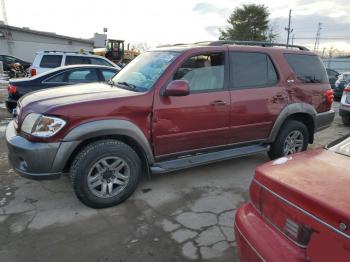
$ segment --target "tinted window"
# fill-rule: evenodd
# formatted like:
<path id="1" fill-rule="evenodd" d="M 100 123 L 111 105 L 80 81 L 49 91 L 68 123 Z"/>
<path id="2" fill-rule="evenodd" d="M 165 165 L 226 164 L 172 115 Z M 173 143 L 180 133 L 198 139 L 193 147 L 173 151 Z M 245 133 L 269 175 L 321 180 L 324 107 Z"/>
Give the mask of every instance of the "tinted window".
<path id="1" fill-rule="evenodd" d="M 230 60 L 231 64 L 230 69 L 233 83 L 233 87 L 238 88 L 244 88 L 265 87 L 272 86 L 277 83 L 278 78 L 277 74 L 273 65 L 268 55 L 260 53 L 248 52 L 230 52 Z"/>
<path id="2" fill-rule="evenodd" d="M 19 61 L 19 60 L 14 57 L 9 56 L 5 56 L 5 60 L 4 58 L 5 62 L 10 63 L 20 62 Z"/>
<path id="3" fill-rule="evenodd" d="M 296 74 L 299 80 L 305 83 L 327 83 L 328 81 L 326 71 L 321 61 L 318 56 L 313 55 L 291 54 L 285 54 L 286 59 L 289 64 L 293 70 Z"/>
<path id="4" fill-rule="evenodd" d="M 116 71 L 106 70 L 101 70 L 102 73 L 104 78 L 106 81 L 111 79 L 116 73 Z"/>
<path id="5" fill-rule="evenodd" d="M 327 72 L 327 73 L 329 77 L 330 78 L 337 78 L 339 75 L 339 73 L 333 70 L 327 69 L 326 68 Z"/>
<path id="6" fill-rule="evenodd" d="M 40 67 L 45 68 L 55 68 L 61 66 L 62 56 L 63 55 L 44 55 L 42 58 L 40 65 Z"/>
<path id="7" fill-rule="evenodd" d="M 69 83 L 83 83 L 94 82 L 98 82 L 98 77 L 95 69 L 80 69 L 78 70 L 72 70 L 72 71 L 68 73 L 68 77 L 67 78 Z"/>
<path id="8" fill-rule="evenodd" d="M 66 56 L 66 58 L 65 65 L 69 65 L 82 64 L 89 64 L 89 59 L 87 57 L 79 56 Z"/>
<path id="9" fill-rule="evenodd" d="M 60 83 L 65 82 L 65 79 L 66 73 L 61 73 L 59 74 L 47 79 L 48 80 L 44 80 L 45 82 L 52 83 Z"/>
<path id="10" fill-rule="evenodd" d="M 92 64 L 99 65 L 112 66 L 114 66 L 105 60 L 100 58 L 91 58 L 93 57 L 89 58 L 90 59 L 90 63 Z"/>
<path id="11" fill-rule="evenodd" d="M 198 55 L 190 58 L 178 69 L 174 76 L 174 80 L 181 79 L 187 80 L 189 83 L 190 91 L 194 92 L 198 91 L 219 90 L 224 88 L 224 53 L 216 53 L 214 54 Z"/>

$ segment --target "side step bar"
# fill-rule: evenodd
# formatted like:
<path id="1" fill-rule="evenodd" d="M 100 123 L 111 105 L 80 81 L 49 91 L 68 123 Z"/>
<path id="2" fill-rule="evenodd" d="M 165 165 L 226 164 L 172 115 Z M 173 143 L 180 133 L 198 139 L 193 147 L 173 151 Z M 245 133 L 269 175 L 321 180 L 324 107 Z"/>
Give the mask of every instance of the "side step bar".
<path id="1" fill-rule="evenodd" d="M 151 167 L 151 173 L 158 174 L 170 172 L 202 165 L 224 160 L 245 156 L 262 152 L 266 152 L 270 149 L 268 145 L 262 145 L 253 145 L 236 148 L 207 153 L 197 154 L 175 159 L 157 162 Z"/>

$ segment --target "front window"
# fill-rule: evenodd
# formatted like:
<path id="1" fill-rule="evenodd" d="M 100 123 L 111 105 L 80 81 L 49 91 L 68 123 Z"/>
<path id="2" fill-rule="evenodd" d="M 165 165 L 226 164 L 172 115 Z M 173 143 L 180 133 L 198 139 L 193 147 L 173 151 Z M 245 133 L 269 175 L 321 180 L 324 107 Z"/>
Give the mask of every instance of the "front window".
<path id="1" fill-rule="evenodd" d="M 140 55 L 136 58 L 115 76 L 112 80 L 114 84 L 120 87 L 132 88 L 133 90 L 140 91 L 146 91 L 150 90 L 155 83 L 171 63 L 180 53 L 176 52 L 160 51 L 150 51 L 152 52 L 147 52 Z"/>

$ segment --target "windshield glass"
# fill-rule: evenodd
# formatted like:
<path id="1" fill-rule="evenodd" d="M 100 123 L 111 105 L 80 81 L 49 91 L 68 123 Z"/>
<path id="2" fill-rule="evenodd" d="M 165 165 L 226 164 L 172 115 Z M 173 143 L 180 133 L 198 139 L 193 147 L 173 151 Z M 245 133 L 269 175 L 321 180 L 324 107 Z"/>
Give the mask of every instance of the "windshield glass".
<path id="1" fill-rule="evenodd" d="M 152 52 L 147 52 L 140 55 L 131 62 L 116 75 L 112 80 L 115 85 L 119 86 L 123 86 L 130 87 L 134 89 L 138 89 L 140 91 L 148 91 L 154 84 L 170 64 L 179 54 L 178 52 L 160 51 L 150 51 Z"/>
<path id="2" fill-rule="evenodd" d="M 343 155 L 350 156 L 350 137 L 349 137 L 329 148 L 329 150 L 331 150 Z"/>

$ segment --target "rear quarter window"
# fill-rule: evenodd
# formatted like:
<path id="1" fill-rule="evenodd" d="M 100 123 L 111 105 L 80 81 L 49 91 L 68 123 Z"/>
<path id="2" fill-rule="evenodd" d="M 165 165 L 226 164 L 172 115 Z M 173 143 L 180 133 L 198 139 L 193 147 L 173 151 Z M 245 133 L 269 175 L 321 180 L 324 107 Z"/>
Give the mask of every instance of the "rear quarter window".
<path id="1" fill-rule="evenodd" d="M 40 63 L 40 67 L 45 68 L 55 68 L 61 66 L 62 56 L 63 55 L 44 55 Z"/>
<path id="2" fill-rule="evenodd" d="M 306 83 L 328 83 L 328 79 L 326 71 L 322 62 L 319 57 L 315 55 L 295 54 L 284 54 L 285 57 L 288 63 L 295 73 L 297 77 L 301 82 Z"/>

